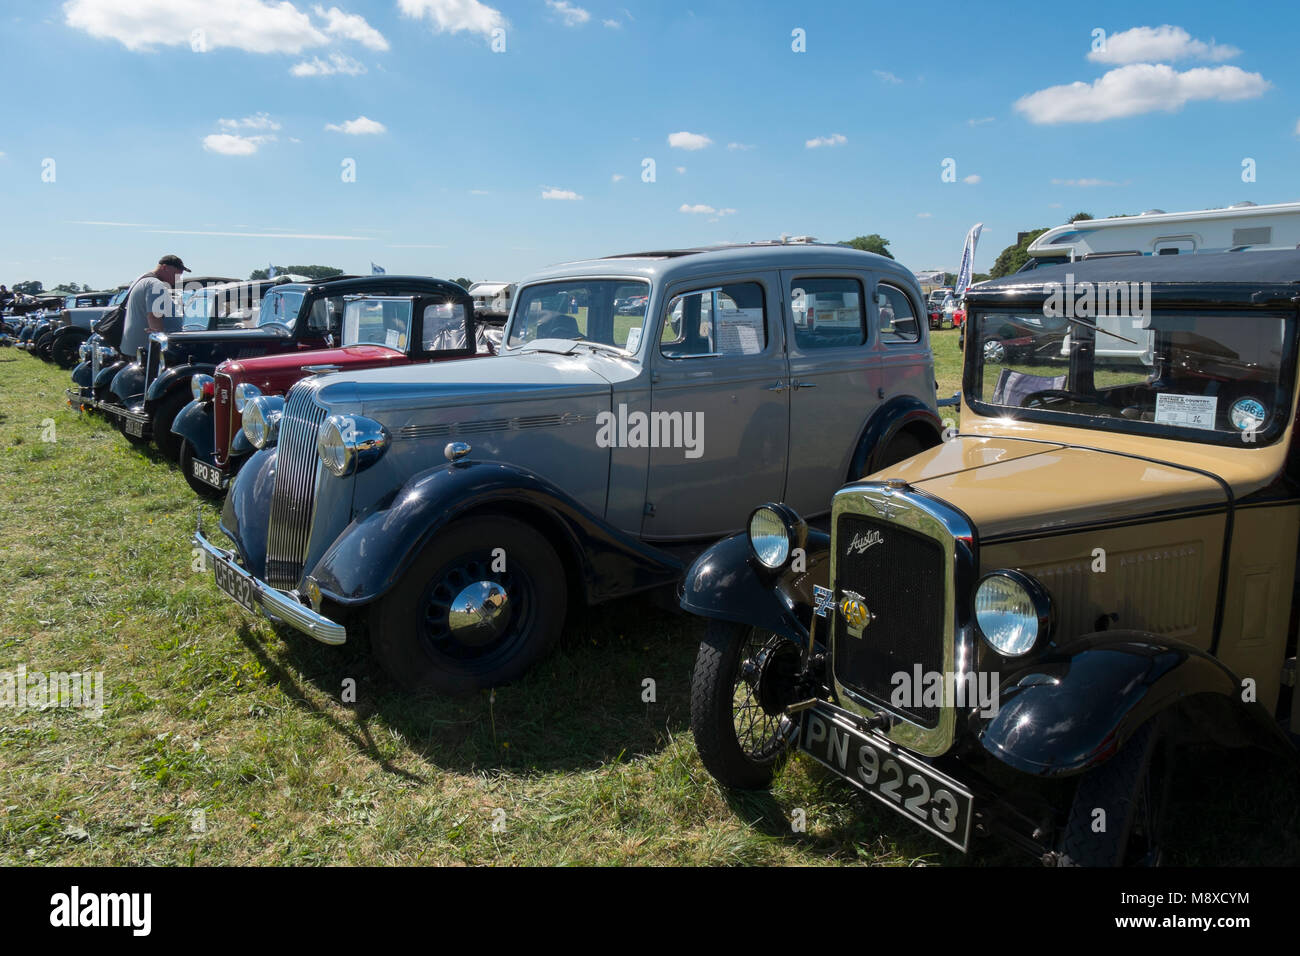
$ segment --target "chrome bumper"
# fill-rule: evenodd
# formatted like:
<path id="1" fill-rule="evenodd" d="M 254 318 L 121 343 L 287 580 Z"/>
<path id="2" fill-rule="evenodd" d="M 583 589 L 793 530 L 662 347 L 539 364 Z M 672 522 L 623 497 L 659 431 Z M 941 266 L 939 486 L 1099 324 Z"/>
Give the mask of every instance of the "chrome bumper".
<path id="1" fill-rule="evenodd" d="M 238 565 L 233 552 L 219 548 L 207 540 L 200 530 L 192 535 L 192 542 L 210 556 L 228 562 L 233 573 L 249 582 L 264 614 L 271 620 L 288 624 L 305 634 L 323 643 L 336 646 L 346 643 L 347 635 L 345 627 L 317 613 L 290 594 L 279 590 L 254 577 Z"/>

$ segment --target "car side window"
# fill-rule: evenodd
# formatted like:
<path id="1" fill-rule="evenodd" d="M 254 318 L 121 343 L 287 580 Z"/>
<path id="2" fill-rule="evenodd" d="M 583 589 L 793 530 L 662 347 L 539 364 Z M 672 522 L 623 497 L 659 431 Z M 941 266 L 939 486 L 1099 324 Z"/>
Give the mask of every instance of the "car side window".
<path id="1" fill-rule="evenodd" d="M 791 281 L 790 298 L 793 316 L 795 344 L 801 352 L 816 349 L 861 346 L 867 341 L 865 299 L 861 281 L 854 279 L 828 278 L 796 278 Z"/>
<path id="2" fill-rule="evenodd" d="M 910 299 L 902 289 L 882 282 L 877 285 L 875 297 L 879 319 L 880 341 L 885 345 L 912 344 L 920 342 L 920 325 Z"/>
<path id="3" fill-rule="evenodd" d="M 342 320 L 345 306 L 345 298 L 340 296 L 318 298 L 312 304 L 308 319 L 308 329 L 319 334 L 331 333 L 337 336 L 341 331 Z"/>
<path id="4" fill-rule="evenodd" d="M 424 351 L 457 350 L 466 348 L 467 332 L 467 320 L 464 304 L 460 302 L 441 302 L 428 304 L 424 307 L 422 319 L 422 347 Z"/>
<path id="5" fill-rule="evenodd" d="M 767 344 L 766 314 L 763 285 L 756 282 L 738 282 L 675 295 L 666 306 L 660 345 L 661 354 L 669 358 L 715 357 L 730 355 L 755 355 L 763 352 Z"/>

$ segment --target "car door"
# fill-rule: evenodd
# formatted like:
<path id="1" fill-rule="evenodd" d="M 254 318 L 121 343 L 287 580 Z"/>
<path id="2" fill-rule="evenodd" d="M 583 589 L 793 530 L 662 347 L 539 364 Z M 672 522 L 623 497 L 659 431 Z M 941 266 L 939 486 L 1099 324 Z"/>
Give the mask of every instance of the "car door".
<path id="1" fill-rule="evenodd" d="M 900 396 L 911 396 L 933 407 L 936 398 L 933 360 L 930 348 L 928 322 L 915 293 L 902 283 L 886 275 L 876 276 L 868 303 L 868 315 L 876 342 L 875 359 L 879 398 L 884 401 Z"/>
<path id="2" fill-rule="evenodd" d="M 782 301 L 776 272 L 727 276 L 669 286 L 654 328 L 658 337 L 647 351 L 652 366 L 650 419 L 642 436 L 650 453 L 642 534 L 649 539 L 682 539 L 719 536 L 742 528 L 750 511 L 760 503 L 783 499 L 789 434 L 789 379 L 781 314 Z M 625 439 L 631 443 L 633 422 L 629 422 Z"/>
<path id="3" fill-rule="evenodd" d="M 787 304 L 785 312 L 790 371 L 790 450 L 785 501 L 802 515 L 827 512 L 833 494 L 844 482 L 862 427 L 880 402 L 877 342 L 870 330 L 867 307 L 871 276 L 846 270 L 783 270 L 781 276 Z"/>

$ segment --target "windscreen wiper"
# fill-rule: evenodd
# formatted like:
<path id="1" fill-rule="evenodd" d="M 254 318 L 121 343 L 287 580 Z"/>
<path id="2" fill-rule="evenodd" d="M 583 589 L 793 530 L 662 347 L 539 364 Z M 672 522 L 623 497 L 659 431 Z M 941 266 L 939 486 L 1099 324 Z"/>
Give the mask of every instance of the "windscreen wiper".
<path id="1" fill-rule="evenodd" d="M 1064 316 L 1067 322 L 1075 323 L 1096 332 L 1100 332 L 1134 345 L 1141 345 L 1136 341 L 1114 332 L 1100 327 L 1093 323 L 1074 317 Z"/>

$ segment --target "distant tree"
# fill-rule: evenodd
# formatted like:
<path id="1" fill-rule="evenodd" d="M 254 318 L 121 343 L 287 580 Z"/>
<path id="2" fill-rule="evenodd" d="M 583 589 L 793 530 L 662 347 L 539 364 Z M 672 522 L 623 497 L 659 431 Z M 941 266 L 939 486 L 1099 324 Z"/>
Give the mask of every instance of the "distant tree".
<path id="1" fill-rule="evenodd" d="M 471 280 L 467 278 L 462 277 L 454 280 L 456 284 L 460 285 L 464 289 L 468 290 L 472 284 Z"/>
<path id="2" fill-rule="evenodd" d="M 972 283 L 976 283 L 988 280 L 991 277 L 989 273 L 974 273 L 972 276 Z"/>
<path id="3" fill-rule="evenodd" d="M 1046 232 L 1049 227 L 1043 227 L 1019 234 L 1018 242 L 1008 246 L 1001 251 L 988 275 L 991 279 L 1008 275 L 1017 271 L 1024 265 L 1028 258 L 1028 248 L 1034 239 Z"/>
<path id="4" fill-rule="evenodd" d="M 1086 212 L 1078 212 L 1069 219 L 1069 222 L 1074 222 L 1090 220 L 1094 219 L 1094 216 Z"/>
<path id="5" fill-rule="evenodd" d="M 12 291 L 30 295 L 40 295 L 45 291 L 42 282 L 38 280 L 29 280 L 15 283 L 12 287 Z"/>
<path id="6" fill-rule="evenodd" d="M 878 234 L 870 234 L 843 241 L 838 244 L 853 248 L 878 254 L 893 259 L 893 255 L 888 249 L 889 241 Z"/>
<path id="7" fill-rule="evenodd" d="M 343 270 L 338 268 L 315 265 L 294 265 L 284 266 L 276 265 L 275 268 L 278 276 L 288 273 L 305 276 L 310 279 L 322 279 L 345 274 Z M 250 280 L 265 279 L 269 278 L 268 269 L 255 269 L 250 275 Z"/>

